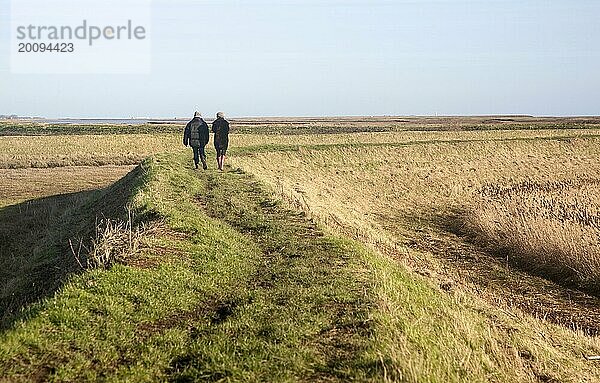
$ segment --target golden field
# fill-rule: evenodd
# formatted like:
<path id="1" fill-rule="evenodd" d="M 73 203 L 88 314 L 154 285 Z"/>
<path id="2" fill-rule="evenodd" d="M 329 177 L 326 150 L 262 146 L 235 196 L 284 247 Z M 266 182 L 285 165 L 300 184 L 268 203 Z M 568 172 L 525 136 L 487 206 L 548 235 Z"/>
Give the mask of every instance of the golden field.
<path id="1" fill-rule="evenodd" d="M 179 142 L 176 135 L 168 134 L 151 135 L 147 134 L 134 134 L 130 135 L 115 134 L 111 135 L 73 135 L 31 136 L 12 136 L 0 137 L 0 168 L 6 169 L 21 168 L 46 168 L 72 166 L 134 165 L 140 162 L 149 155 L 159 152 L 172 151 Z"/>
<path id="2" fill-rule="evenodd" d="M 493 131 L 489 132 L 403 132 L 331 137 L 313 137 L 311 147 L 302 146 L 303 137 L 296 148 L 292 138 L 288 136 L 288 148 L 245 155 L 233 159 L 234 164 L 269 184 L 275 194 L 296 208 L 300 208 L 331 229 L 359 240 L 400 263 L 433 286 L 450 294 L 452 303 L 430 303 L 434 308 L 420 312 L 413 317 L 399 304 L 407 298 L 395 296 L 394 286 L 386 286 L 382 299 L 389 325 L 386 352 L 402 366 L 402 371 L 414 371 L 414 376 L 436 376 L 440 357 L 445 365 L 453 365 L 454 358 L 466 358 L 459 364 L 469 371 L 479 371 L 483 359 L 492 357 L 494 369 L 515 372 L 517 381 L 595 381 L 599 370 L 582 359 L 584 344 L 597 348 L 599 299 L 576 290 L 597 291 L 599 278 L 597 213 L 599 205 L 597 182 L 600 169 L 600 142 L 597 131 Z M 435 339 L 427 346 L 441 354 L 433 358 L 421 355 L 415 339 L 397 328 L 406 328 L 407 323 L 418 339 L 425 332 L 433 332 Z M 493 194 L 497 190 L 517 190 L 513 193 Z M 458 333 L 467 338 L 464 343 L 455 339 Z M 518 194 L 524 185 L 529 185 L 526 193 Z M 482 328 L 489 337 L 479 338 Z"/>
<path id="3" fill-rule="evenodd" d="M 297 209 L 302 209 L 328 230 L 356 239 L 383 256 L 376 268 L 363 271 L 374 275 L 378 301 L 371 318 L 377 326 L 373 336 L 383 365 L 390 366 L 384 381 L 455 381 L 592 382 L 600 380 L 600 368 L 582 355 L 600 355 L 598 300 L 596 296 L 600 272 L 598 245 L 600 200 L 600 129 L 361 132 L 357 133 L 286 135 L 236 134 L 231 137 L 230 168 L 249 173 L 269 186 L 275 196 Z M 141 135 L 0 137 L 0 206 L 28 199 L 101 187 L 116 181 L 142 158 L 156 153 L 184 151 L 179 135 Z"/>

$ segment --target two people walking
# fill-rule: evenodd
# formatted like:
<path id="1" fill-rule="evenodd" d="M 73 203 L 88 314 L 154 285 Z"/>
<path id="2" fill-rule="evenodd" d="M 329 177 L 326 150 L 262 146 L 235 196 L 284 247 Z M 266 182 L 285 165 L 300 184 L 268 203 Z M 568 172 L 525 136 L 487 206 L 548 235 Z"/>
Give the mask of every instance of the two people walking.
<path id="1" fill-rule="evenodd" d="M 191 146 L 193 150 L 195 166 L 197 170 L 201 161 L 205 171 L 208 167 L 206 161 L 205 147 L 209 142 L 210 134 L 208 124 L 202 118 L 200 113 L 196 112 L 193 119 L 186 125 L 183 141 L 184 146 Z M 224 162 L 229 142 L 229 123 L 224 117 L 223 113 L 219 112 L 216 119 L 212 125 L 212 131 L 214 134 L 214 144 L 217 154 L 217 159 L 218 169 L 223 171 Z"/>

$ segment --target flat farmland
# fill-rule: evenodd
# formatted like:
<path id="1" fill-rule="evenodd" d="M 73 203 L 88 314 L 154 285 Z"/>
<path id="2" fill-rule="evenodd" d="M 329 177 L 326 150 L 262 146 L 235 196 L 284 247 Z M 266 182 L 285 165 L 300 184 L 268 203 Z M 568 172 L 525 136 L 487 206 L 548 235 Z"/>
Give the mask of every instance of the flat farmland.
<path id="1" fill-rule="evenodd" d="M 83 135 L 56 135 L 34 136 L 6 136 L 0 137 L 0 167 L 5 169 L 24 168 L 51 168 L 72 166 L 136 165 L 151 154 L 175 150 L 182 148 L 177 134 L 160 134 L 156 135 L 144 134 L 135 134 L 127 135 L 123 134 L 89 135 Z"/>
<path id="2" fill-rule="evenodd" d="M 69 166 L 54 168 L 0 169 L 0 178 L 2 182 L 0 186 L 0 207 L 30 200 L 62 194 L 94 190 L 106 187 L 123 177 L 135 167 L 127 165 L 123 166 L 108 165 L 104 166 L 81 166 L 77 167 Z"/>

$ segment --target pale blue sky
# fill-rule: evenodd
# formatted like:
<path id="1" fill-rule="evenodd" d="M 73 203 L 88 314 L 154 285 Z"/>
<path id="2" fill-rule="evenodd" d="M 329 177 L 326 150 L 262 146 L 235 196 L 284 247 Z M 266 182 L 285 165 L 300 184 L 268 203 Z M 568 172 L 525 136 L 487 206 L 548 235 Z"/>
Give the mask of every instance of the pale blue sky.
<path id="1" fill-rule="evenodd" d="M 505 1 L 500 0 L 374 1 L 227 1 L 153 0 L 152 71 L 150 75 L 13 75 L 9 67 L 9 0 L 0 0 L 0 114 L 36 115 L 50 117 L 128 117 L 133 116 L 186 117 L 196 109 L 209 116 L 221 109 L 234 116 L 263 116 L 492 114 L 577 115 L 600 115 L 600 1 L 585 0 Z"/>

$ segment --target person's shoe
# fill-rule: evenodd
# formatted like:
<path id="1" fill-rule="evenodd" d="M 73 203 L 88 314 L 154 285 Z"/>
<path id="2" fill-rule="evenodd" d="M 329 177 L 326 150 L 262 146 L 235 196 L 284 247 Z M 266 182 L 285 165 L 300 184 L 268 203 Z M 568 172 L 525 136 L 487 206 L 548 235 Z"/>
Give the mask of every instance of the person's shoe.
<path id="1" fill-rule="evenodd" d="M 198 170 L 199 166 L 196 162 L 195 167 L 196 170 L 197 168 Z"/>
<path id="2" fill-rule="evenodd" d="M 206 163 L 203 163 L 203 169 L 206 170 L 208 169 L 208 167 Z"/>

